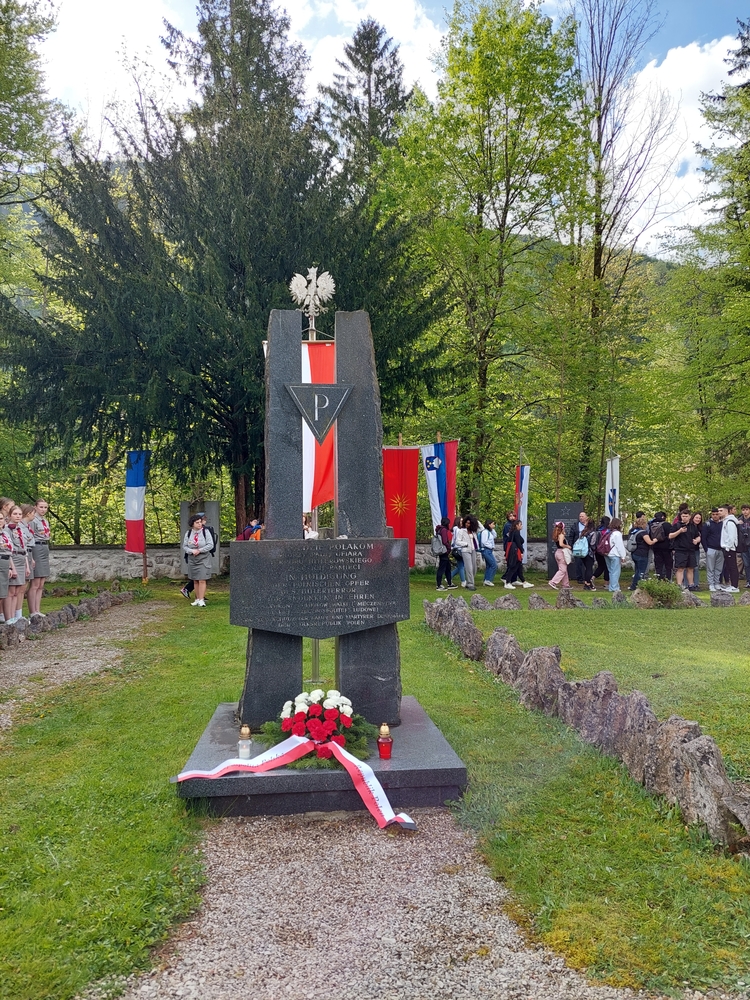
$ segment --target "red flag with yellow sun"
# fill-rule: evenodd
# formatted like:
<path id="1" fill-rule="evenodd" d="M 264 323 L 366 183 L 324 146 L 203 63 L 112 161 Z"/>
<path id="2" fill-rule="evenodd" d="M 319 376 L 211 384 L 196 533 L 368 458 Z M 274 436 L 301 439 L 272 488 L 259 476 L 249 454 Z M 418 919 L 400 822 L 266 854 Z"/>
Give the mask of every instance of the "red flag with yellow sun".
<path id="1" fill-rule="evenodd" d="M 383 447 L 383 474 L 386 520 L 387 525 L 391 527 L 396 538 L 407 538 L 409 543 L 409 565 L 414 567 L 415 561 L 418 475 L 420 452 L 418 447 Z"/>

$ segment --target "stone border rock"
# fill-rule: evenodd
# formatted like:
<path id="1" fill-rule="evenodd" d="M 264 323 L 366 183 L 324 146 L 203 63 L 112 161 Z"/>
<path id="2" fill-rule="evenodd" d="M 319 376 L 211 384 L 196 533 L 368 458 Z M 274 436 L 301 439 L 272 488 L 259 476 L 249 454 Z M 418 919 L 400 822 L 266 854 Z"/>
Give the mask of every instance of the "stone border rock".
<path id="1" fill-rule="evenodd" d="M 132 601 L 135 595 L 130 591 L 119 592 L 103 591 L 96 596 L 81 599 L 77 605 L 69 604 L 45 615 L 33 614 L 29 621 L 22 620 L 12 624 L 4 623 L 0 625 L 0 651 L 16 645 L 23 638 L 39 638 L 42 634 L 64 626 L 81 619 L 93 619 L 108 608 Z"/>
<path id="2" fill-rule="evenodd" d="M 556 604 L 552 605 L 538 593 L 529 594 L 528 610 L 582 609 L 587 610 L 591 609 L 569 588 L 560 588 L 557 593 Z M 603 598 L 594 598 L 591 608 L 601 609 L 616 606 L 646 610 L 655 608 L 653 599 L 644 590 L 636 589 L 630 597 L 619 591 L 612 594 L 612 604 Z M 474 593 L 469 606 L 475 610 L 521 610 L 521 604 L 516 596 L 508 595 L 500 597 L 491 604 L 482 594 Z M 725 591 L 719 591 L 710 594 L 710 607 L 730 607 L 750 605 L 750 591 L 743 593 L 738 602 L 735 602 L 734 595 Z M 687 608 L 705 608 L 709 606 L 693 593 L 685 590 L 682 595 L 682 605 Z"/>
<path id="3" fill-rule="evenodd" d="M 485 647 L 464 600 L 450 597 L 446 600 L 424 601 L 425 617 L 428 627 L 452 639 L 473 661 L 483 659 L 488 670 L 518 691 L 521 705 L 557 717 L 576 730 L 583 740 L 622 762 L 634 779 L 652 793 L 664 796 L 670 804 L 678 804 L 686 824 L 701 823 L 714 842 L 731 846 L 750 832 L 750 788 L 728 779 L 719 748 L 711 737 L 703 734 L 698 723 L 674 716 L 660 723 L 643 693 L 635 690 L 626 696 L 619 693 L 616 678 L 608 671 L 600 671 L 591 680 L 567 681 L 560 667 L 560 647 L 539 647 L 524 653 L 514 636 L 503 627 L 494 630 Z"/>

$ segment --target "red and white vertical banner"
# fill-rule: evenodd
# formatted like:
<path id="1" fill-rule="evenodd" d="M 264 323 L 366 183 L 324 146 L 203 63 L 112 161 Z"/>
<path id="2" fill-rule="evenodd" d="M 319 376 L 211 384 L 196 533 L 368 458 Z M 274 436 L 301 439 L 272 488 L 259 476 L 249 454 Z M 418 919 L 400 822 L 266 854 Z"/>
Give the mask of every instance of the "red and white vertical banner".
<path id="1" fill-rule="evenodd" d="M 146 552 L 145 527 L 145 497 L 150 456 L 150 451 L 128 451 L 127 456 L 125 492 L 125 508 L 126 536 L 125 551 L 132 553 L 142 553 Z"/>
<path id="2" fill-rule="evenodd" d="M 303 449 L 303 513 L 310 512 L 320 505 L 334 499 L 335 425 L 320 445 L 305 421 L 301 418 Z M 302 345 L 302 372 L 301 381 L 305 384 L 334 384 L 336 380 L 335 343 L 331 341 L 304 341 Z"/>
<path id="3" fill-rule="evenodd" d="M 383 475 L 386 522 L 392 529 L 396 538 L 407 538 L 409 543 L 409 566 L 415 566 L 418 474 L 420 457 L 420 447 L 383 447 Z"/>
<path id="4" fill-rule="evenodd" d="M 522 525 L 521 534 L 524 541 L 524 548 L 523 561 L 526 562 L 528 557 L 528 547 L 527 543 L 528 535 L 528 526 L 527 522 L 528 514 L 528 497 L 530 474 L 530 465 L 520 465 L 516 466 L 515 487 L 515 510 L 516 518 L 522 520 Z"/>

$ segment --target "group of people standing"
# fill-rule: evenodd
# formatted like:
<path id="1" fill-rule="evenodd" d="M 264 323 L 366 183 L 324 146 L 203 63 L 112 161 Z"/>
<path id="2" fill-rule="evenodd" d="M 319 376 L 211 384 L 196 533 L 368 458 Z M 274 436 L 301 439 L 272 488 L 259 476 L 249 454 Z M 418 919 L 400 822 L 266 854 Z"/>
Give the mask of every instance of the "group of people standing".
<path id="1" fill-rule="evenodd" d="M 491 516 L 482 523 L 473 514 L 455 518 L 452 527 L 449 517 L 442 518 L 441 523 L 435 526 L 435 543 L 433 550 L 437 558 L 436 587 L 439 591 L 457 589 L 453 582 L 454 572 L 458 573 L 462 587 L 472 591 L 476 590 L 475 581 L 479 555 L 483 558 L 485 565 L 483 586 L 493 587 L 498 565 L 495 553 L 495 545 L 497 537 L 496 522 Z M 502 578 L 506 590 L 518 587 L 530 588 L 535 586 L 525 580 L 523 569 L 524 541 L 522 533 L 523 523 L 515 517 L 515 512 L 508 512 L 502 534 L 503 551 L 506 561 L 506 568 Z M 455 561 L 455 571 L 451 562 L 451 555 Z"/>
<path id="2" fill-rule="evenodd" d="M 29 620 L 23 614 L 24 597 L 27 601 L 29 616 L 42 613 L 40 609 L 45 580 L 49 575 L 50 560 L 49 556 L 50 528 L 46 517 L 49 507 L 47 500 L 39 499 L 33 504 L 18 504 L 10 498 L 0 497 L 0 622 L 12 623 L 21 620 Z"/>
<path id="3" fill-rule="evenodd" d="M 649 556 L 653 556 L 655 575 L 660 579 L 675 582 L 686 589 L 695 590 L 699 588 L 700 548 L 704 549 L 709 591 L 739 592 L 740 558 L 747 586 L 750 589 L 750 504 L 743 504 L 739 518 L 735 506 L 729 503 L 712 508 L 708 519 L 685 504 L 681 505 L 675 517 L 670 521 L 665 511 L 659 511 L 649 520 L 643 511 L 637 512 L 629 532 L 624 536 L 622 520 L 604 516 L 598 524 L 582 510 L 577 520 L 569 529 L 561 520 L 555 523 L 552 536 L 558 570 L 548 583 L 553 589 L 570 585 L 569 566 L 574 565 L 576 579 L 585 589 L 596 590 L 595 580 L 602 575 L 610 591 L 618 591 L 621 567 L 626 557 L 631 556 L 635 569 L 630 587 L 633 591 L 648 572 Z"/>

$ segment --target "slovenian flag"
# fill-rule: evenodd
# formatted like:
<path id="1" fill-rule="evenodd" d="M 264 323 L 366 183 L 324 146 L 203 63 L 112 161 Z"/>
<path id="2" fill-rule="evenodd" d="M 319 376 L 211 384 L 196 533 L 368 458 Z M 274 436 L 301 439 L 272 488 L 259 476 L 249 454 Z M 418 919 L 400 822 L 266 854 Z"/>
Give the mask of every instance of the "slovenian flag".
<path id="1" fill-rule="evenodd" d="M 453 523 L 456 506 L 456 478 L 458 439 L 421 447 L 422 462 L 426 477 L 432 518 L 433 529 L 440 524 L 442 517 L 448 517 Z"/>
<path id="2" fill-rule="evenodd" d="M 145 529 L 145 496 L 150 455 L 150 451 L 129 451 L 127 457 L 125 492 L 125 506 L 126 536 L 125 551 L 132 553 L 142 553 L 146 552 Z"/>
<path id="3" fill-rule="evenodd" d="M 303 494 L 302 513 L 310 512 L 323 503 L 334 499 L 334 450 L 336 430 L 334 426 L 320 445 L 304 419 L 300 418 L 302 423 L 303 455 Z M 303 341 L 301 383 L 331 385 L 336 383 L 335 344 L 331 341 Z"/>

